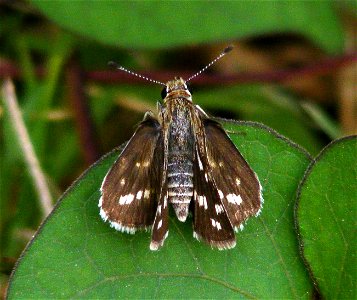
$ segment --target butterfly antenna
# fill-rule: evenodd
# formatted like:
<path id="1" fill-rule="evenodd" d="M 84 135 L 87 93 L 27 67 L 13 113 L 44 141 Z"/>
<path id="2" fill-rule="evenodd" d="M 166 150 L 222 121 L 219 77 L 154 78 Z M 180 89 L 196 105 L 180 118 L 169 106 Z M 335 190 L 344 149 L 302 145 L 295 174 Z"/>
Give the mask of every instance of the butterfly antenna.
<path id="1" fill-rule="evenodd" d="M 107 63 L 109 66 L 114 67 L 119 70 L 123 71 L 132 75 L 148 81 L 151 82 L 156 83 L 161 85 L 166 86 L 163 82 L 158 81 L 147 77 L 143 75 L 139 74 L 129 70 L 118 64 L 115 62 L 111 61 Z"/>
<path id="2" fill-rule="evenodd" d="M 228 46 L 213 60 L 207 65 L 199 71 L 187 79 L 186 82 L 187 82 L 199 75 L 211 66 L 216 62 L 219 60 L 233 49 L 233 46 Z"/>

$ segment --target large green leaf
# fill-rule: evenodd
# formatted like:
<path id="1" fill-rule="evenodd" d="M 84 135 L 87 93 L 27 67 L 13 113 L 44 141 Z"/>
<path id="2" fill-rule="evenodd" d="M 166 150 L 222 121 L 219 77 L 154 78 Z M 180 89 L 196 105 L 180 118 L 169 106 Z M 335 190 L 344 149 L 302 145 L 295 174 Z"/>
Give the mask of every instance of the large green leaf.
<path id="1" fill-rule="evenodd" d="M 353 136 L 334 141 L 323 150 L 314 162 L 310 166 L 299 189 L 297 212 L 298 228 L 300 232 L 303 253 L 307 263 L 310 267 L 311 274 L 325 299 L 356 299 L 356 252 L 357 238 L 356 234 L 357 196 L 357 137 Z"/>
<path id="2" fill-rule="evenodd" d="M 212 1 L 208 3 L 204 1 L 64 1 L 53 1 L 31 0 L 35 5 L 52 20 L 65 27 L 80 34 L 104 43 L 123 47 L 158 48 L 236 39 L 259 34 L 275 32 L 297 32 L 307 36 L 329 51 L 334 52 L 340 51 L 343 45 L 343 36 L 341 26 L 332 2 L 328 1 L 266 1 Z"/>
<path id="3" fill-rule="evenodd" d="M 222 121 L 236 144 L 258 175 L 263 186 L 265 203 L 261 215 L 248 221 L 244 230 L 237 235 L 237 245 L 234 249 L 226 251 L 211 250 L 208 246 L 195 240 L 192 236 L 191 218 L 185 223 L 178 222 L 174 216 L 170 220 L 170 233 L 161 251 L 153 252 L 149 250 L 150 234 L 145 232 L 129 235 L 115 231 L 100 219 L 98 206 L 99 188 L 104 176 L 120 152 L 115 151 L 102 159 L 87 171 L 64 195 L 54 211 L 41 227 L 37 234 L 22 256 L 12 276 L 8 292 L 9 299 L 20 298 L 215 298 L 260 298 L 264 297 L 297 298 L 310 298 L 312 289 L 312 285 L 299 255 L 298 246 L 294 228 L 293 213 L 295 195 L 298 184 L 310 160 L 307 153 L 281 136 L 261 125 L 251 123 Z"/>

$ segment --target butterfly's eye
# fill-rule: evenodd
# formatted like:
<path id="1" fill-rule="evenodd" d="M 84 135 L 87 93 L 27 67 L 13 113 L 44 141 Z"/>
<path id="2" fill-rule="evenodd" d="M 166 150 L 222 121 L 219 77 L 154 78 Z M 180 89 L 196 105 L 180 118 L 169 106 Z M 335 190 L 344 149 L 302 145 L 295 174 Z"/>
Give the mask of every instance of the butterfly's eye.
<path id="1" fill-rule="evenodd" d="M 167 95 L 167 92 L 166 87 L 164 87 L 161 92 L 161 95 L 162 99 L 165 99 Z"/>

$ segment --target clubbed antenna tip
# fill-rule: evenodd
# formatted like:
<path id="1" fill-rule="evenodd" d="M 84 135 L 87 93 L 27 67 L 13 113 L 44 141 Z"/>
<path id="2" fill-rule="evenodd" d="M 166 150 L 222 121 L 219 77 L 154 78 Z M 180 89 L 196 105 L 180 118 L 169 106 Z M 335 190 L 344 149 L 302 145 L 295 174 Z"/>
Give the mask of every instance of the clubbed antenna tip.
<path id="1" fill-rule="evenodd" d="M 227 47 L 226 47 L 223 52 L 226 53 L 230 52 L 234 47 L 235 46 L 231 45 Z"/>
<path id="2" fill-rule="evenodd" d="M 118 68 L 119 70 L 120 67 L 117 63 L 113 61 L 109 61 L 108 64 L 109 67 Z"/>

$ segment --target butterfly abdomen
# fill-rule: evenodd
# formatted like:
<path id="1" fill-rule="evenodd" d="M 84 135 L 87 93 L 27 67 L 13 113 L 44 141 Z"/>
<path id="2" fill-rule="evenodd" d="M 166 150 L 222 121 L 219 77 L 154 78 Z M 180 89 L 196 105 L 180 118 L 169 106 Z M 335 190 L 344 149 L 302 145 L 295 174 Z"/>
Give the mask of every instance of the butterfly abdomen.
<path id="1" fill-rule="evenodd" d="M 179 221 L 185 221 L 188 214 L 189 204 L 193 195 L 193 170 L 194 148 L 194 139 L 190 117 L 190 111 L 181 107 L 177 107 L 173 112 L 172 117 L 172 121 L 169 129 L 168 158 L 167 174 L 168 200 L 172 204 Z"/>

